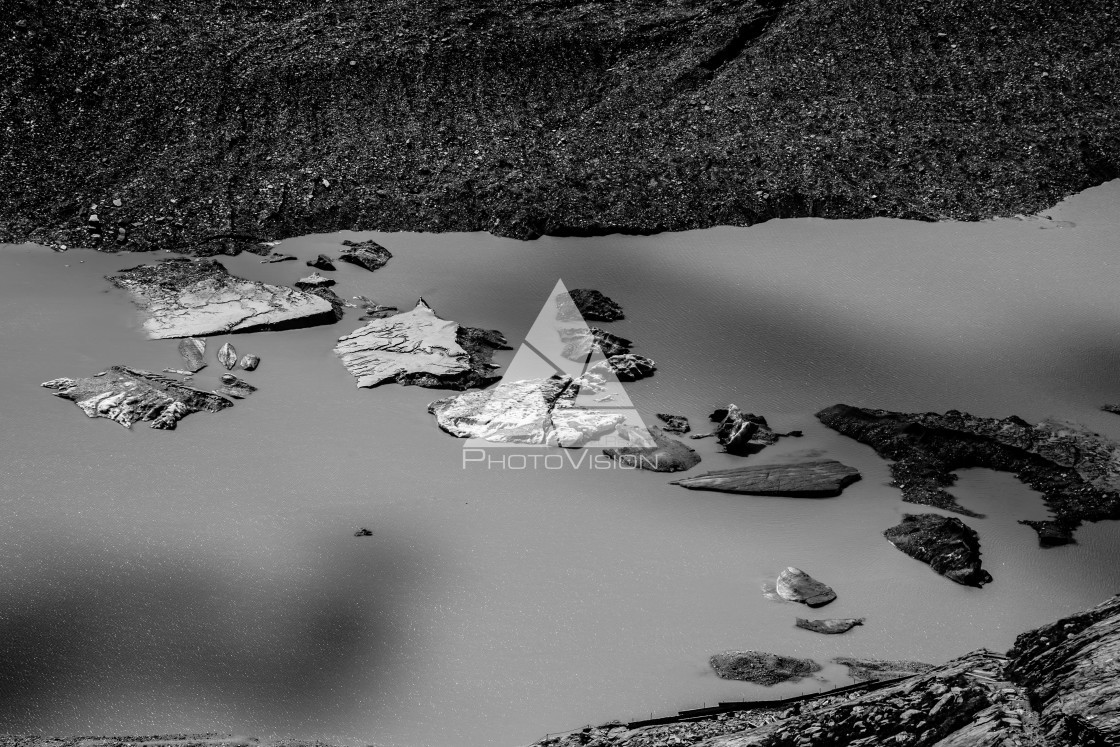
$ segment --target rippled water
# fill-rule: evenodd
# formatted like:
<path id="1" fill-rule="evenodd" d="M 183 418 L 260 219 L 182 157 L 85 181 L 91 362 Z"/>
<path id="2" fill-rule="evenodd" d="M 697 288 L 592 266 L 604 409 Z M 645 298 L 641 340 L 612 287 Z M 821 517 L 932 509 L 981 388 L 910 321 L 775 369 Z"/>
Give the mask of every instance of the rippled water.
<path id="1" fill-rule="evenodd" d="M 954 493 L 988 518 L 974 520 L 995 582 L 981 590 L 959 587 L 893 549 L 880 534 L 914 506 L 900 502 L 883 462 L 867 448 L 820 427 L 811 413 L 836 402 L 909 410 L 963 409 L 986 416 L 1060 417 L 1120 438 L 1120 418 L 1096 409 L 1120 398 L 1120 308 L 1117 301 L 1119 182 L 1077 195 L 1039 218 L 966 224 L 801 219 L 647 237 L 566 238 L 520 243 L 480 234 L 340 234 L 287 240 L 278 249 L 305 258 L 337 252 L 340 238 L 376 238 L 395 254 L 382 271 L 340 265 L 336 291 L 409 308 L 422 295 L 442 317 L 502 331 L 517 344 L 556 282 L 601 289 L 625 307 L 628 319 L 608 326 L 659 363 L 657 376 L 626 387 L 639 411 L 685 413 L 700 429 L 712 408 L 730 402 L 767 416 L 776 429 L 806 431 L 749 459 L 748 464 L 821 453 L 860 468 L 865 478 L 832 500 L 754 498 L 678 489 L 663 475 L 622 471 L 463 471 L 460 443 L 439 431 L 424 408 L 439 392 L 395 385 L 360 391 L 331 351 L 335 338 L 360 326 L 354 309 L 336 326 L 231 337 L 239 351 L 261 354 L 262 368 L 247 376 L 261 391 L 222 414 L 194 414 L 169 433 L 93 420 L 37 386 L 52 377 L 90 375 L 116 363 L 151 369 L 180 365 L 173 341 L 145 341 L 128 298 L 100 277 L 150 257 L 7 246 L 0 257 L 0 732 L 83 734 L 225 731 L 402 746 L 513 745 L 589 722 L 643 717 L 727 699 L 779 696 L 848 682 L 841 668 L 827 666 L 820 680 L 766 689 L 717 679 L 706 667 L 708 654 L 728 648 L 754 648 L 821 659 L 846 654 L 941 661 L 976 647 L 1008 648 L 1017 632 L 1120 592 L 1120 524 L 1084 526 L 1075 546 L 1042 551 L 1020 519 L 1045 514 L 1039 497 L 1005 474 L 964 472 Z M 765 599 L 760 589 L 787 565 L 797 565 L 834 586 L 840 598 L 820 616 L 865 616 L 868 624 L 840 637 L 821 636 L 792 627 L 802 608 Z M 222 260 L 232 272 L 287 284 L 309 272 L 302 262 L 265 265 L 248 255 Z M 744 463 L 702 440 L 703 471 Z M 197 378 L 205 389 L 217 384 L 214 364 Z"/>

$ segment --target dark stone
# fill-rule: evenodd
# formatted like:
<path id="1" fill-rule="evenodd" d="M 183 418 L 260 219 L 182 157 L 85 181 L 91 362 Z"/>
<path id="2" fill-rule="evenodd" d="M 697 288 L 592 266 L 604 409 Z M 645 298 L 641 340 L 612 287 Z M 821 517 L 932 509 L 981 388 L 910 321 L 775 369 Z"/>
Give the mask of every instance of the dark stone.
<path id="1" fill-rule="evenodd" d="M 232 374 L 222 374 L 220 378 L 222 385 L 215 391 L 220 394 L 238 399 L 243 399 L 258 389 L 256 387 Z"/>
<path id="2" fill-rule="evenodd" d="M 685 416 L 662 413 L 657 413 L 656 417 L 665 423 L 664 430 L 671 433 L 682 434 L 687 434 L 690 430 L 690 425 L 688 420 Z"/>
<path id="3" fill-rule="evenodd" d="M 905 514 L 902 523 L 885 531 L 884 535 L 896 547 L 912 557 L 930 565 L 935 571 L 960 584 L 978 587 L 991 581 L 991 575 L 981 567 L 980 546 L 977 533 L 956 517 L 946 517 L 936 514 Z"/>
<path id="4" fill-rule="evenodd" d="M 616 378 L 622 381 L 635 381 L 652 375 L 656 369 L 656 363 L 647 357 L 631 354 L 624 354 L 610 357 L 599 362 L 587 368 L 585 374 L 600 375 L 605 375 L 607 366 Z"/>
<path id="5" fill-rule="evenodd" d="M 260 263 L 274 263 L 290 261 L 294 261 L 298 258 L 292 255 L 280 253 L 272 253 L 264 259 L 260 260 Z"/>
<path id="6" fill-rule="evenodd" d="M 857 626 L 863 625 L 865 618 L 832 619 L 814 620 L 810 620 L 802 618 L 796 618 L 796 627 L 823 634 L 842 634 Z"/>
<path id="7" fill-rule="evenodd" d="M 565 321 L 616 321 L 624 318 L 622 307 L 599 291 L 592 289 L 576 289 L 560 295 L 556 299 L 558 310 L 558 319 Z"/>
<path id="8" fill-rule="evenodd" d="M 316 272 L 309 276 L 302 278 L 295 283 L 295 287 L 301 290 L 309 291 L 320 288 L 329 288 L 337 283 L 334 279 L 325 277 Z"/>
<path id="9" fill-rule="evenodd" d="M 365 537 L 372 536 L 373 532 L 367 528 L 363 527 L 353 533 L 355 537 Z"/>
<path id="10" fill-rule="evenodd" d="M 711 472 L 678 480 L 673 483 L 689 489 L 718 491 L 763 496 L 809 497 L 813 498 L 839 496 L 844 487 L 860 479 L 860 472 L 835 460 L 818 460 L 803 463 L 755 465 Z"/>
<path id="11" fill-rule="evenodd" d="M 688 470 L 700 463 L 701 457 L 695 451 L 681 442 L 667 436 L 656 426 L 647 429 L 657 446 L 653 447 L 613 447 L 603 449 L 603 453 L 617 460 L 621 463 L 656 472 L 676 472 Z"/>
<path id="12" fill-rule="evenodd" d="M 934 413 L 914 414 L 836 405 L 817 413 L 818 419 L 828 427 L 873 447 L 881 457 L 892 460 L 893 484 L 902 490 L 904 501 L 933 506 L 971 516 L 978 515 L 960 505 L 946 489 L 956 480 L 955 469 L 981 467 L 1009 472 L 1041 494 L 1054 518 L 1043 521 L 1022 521 L 1038 531 L 1040 544 L 1045 547 L 1073 542 L 1073 531 L 1084 521 L 1120 518 L 1120 455 L 1117 444 L 1101 436 L 1070 425 L 1048 421 L 1033 426 L 1014 416 L 1001 419 L 981 418 L 953 410 L 940 414 Z"/>
<path id="13" fill-rule="evenodd" d="M 595 327 L 585 328 L 564 329 L 560 330 L 561 341 L 566 344 L 560 355 L 569 360 L 581 362 L 587 361 L 596 345 L 603 356 L 608 357 L 629 353 L 632 345 L 631 341 Z"/>
<path id="14" fill-rule="evenodd" d="M 330 257 L 324 254 L 319 254 L 315 259 L 306 261 L 306 265 L 324 271 L 333 271 L 336 269 Z"/>
<path id="15" fill-rule="evenodd" d="M 336 319 L 341 320 L 344 315 L 344 310 L 348 304 L 332 290 L 328 287 L 320 285 L 321 286 L 307 288 L 306 292 L 319 297 L 329 302 Z"/>
<path id="16" fill-rule="evenodd" d="M 797 568 L 791 566 L 782 571 L 779 575 L 776 582 L 776 593 L 784 600 L 803 603 L 812 608 L 820 607 L 828 604 L 836 599 L 836 595 L 831 587 L 815 579 L 805 572 Z"/>
<path id="17" fill-rule="evenodd" d="M 347 240 L 342 242 L 343 247 L 337 260 L 361 266 L 370 271 L 374 271 L 384 266 L 392 256 L 389 251 L 374 241 L 355 242 Z"/>
<path id="18" fill-rule="evenodd" d="M 206 367 L 205 356 L 205 352 L 206 344 L 205 340 L 196 338 L 182 338 L 178 345 L 178 350 L 180 354 L 186 362 L 188 370 L 192 372 L 196 372 Z"/>
<path id="19" fill-rule="evenodd" d="M 724 448 L 727 453 L 742 456 L 750 455 L 758 452 L 766 446 L 774 444 L 781 436 L 771 430 L 763 416 L 742 412 L 736 405 L 732 404 L 726 408 L 716 409 L 709 418 L 718 423 L 715 433 L 718 441 Z"/>
<path id="20" fill-rule="evenodd" d="M 821 666 L 812 660 L 789 657 L 771 653 L 756 651 L 727 651 L 710 656 L 709 664 L 720 678 L 746 681 L 767 686 L 789 681 L 798 681 L 821 670 Z"/>

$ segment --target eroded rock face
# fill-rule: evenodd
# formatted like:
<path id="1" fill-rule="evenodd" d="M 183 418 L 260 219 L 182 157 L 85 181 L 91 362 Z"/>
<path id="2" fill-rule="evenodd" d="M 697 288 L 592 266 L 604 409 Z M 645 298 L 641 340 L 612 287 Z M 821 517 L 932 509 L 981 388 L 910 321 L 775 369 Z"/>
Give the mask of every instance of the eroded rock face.
<path id="1" fill-rule="evenodd" d="M 1018 636 L 1009 656 L 1007 672 L 1011 680 L 1029 691 L 1032 702 L 1039 712 L 1041 730 L 1052 735 L 1056 743 L 1074 745 L 1120 745 L 1120 595 L 1091 609 Z"/>
<path id="2" fill-rule="evenodd" d="M 55 390 L 56 396 L 72 401 L 90 417 L 104 417 L 127 427 L 138 421 L 150 421 L 152 428 L 172 430 L 178 421 L 190 414 L 201 410 L 216 412 L 231 406 L 232 402 L 218 395 L 189 387 L 177 380 L 147 371 L 115 365 L 102 375 L 78 379 L 60 378 L 45 382 L 41 386 Z"/>
<path id="3" fill-rule="evenodd" d="M 716 471 L 678 480 L 673 483 L 693 490 L 709 490 L 761 496 L 809 497 L 813 498 L 837 496 L 848 485 L 860 479 L 860 472 L 835 460 L 816 460 L 801 463 L 757 465 Z"/>
<path id="4" fill-rule="evenodd" d="M 624 354 L 609 357 L 588 367 L 585 373 L 593 376 L 605 373 L 605 368 L 609 365 L 611 372 L 621 381 L 634 381 L 652 375 L 656 369 L 655 362 L 647 357 L 631 354 Z"/>
<path id="5" fill-rule="evenodd" d="M 676 472 L 688 470 L 700 463 L 701 457 L 697 452 L 681 442 L 666 435 L 661 429 L 655 426 L 649 428 L 648 432 L 656 444 L 654 447 L 642 447 L 638 446 L 605 448 L 603 453 L 620 462 L 637 468 L 660 472 Z"/>
<path id="6" fill-rule="evenodd" d="M 863 625 L 866 619 L 862 618 L 834 619 L 812 620 L 802 618 L 796 618 L 796 626 L 800 628 L 823 634 L 841 634 L 846 632 L 857 626 Z"/>
<path id="7" fill-rule="evenodd" d="M 832 588 L 817 580 L 798 568 L 789 567 L 779 574 L 776 584 L 776 592 L 784 600 L 803 603 L 810 607 L 821 607 L 835 600 L 836 595 Z"/>
<path id="8" fill-rule="evenodd" d="M 375 271 L 385 265 L 392 256 L 390 252 L 382 246 L 371 240 L 360 242 L 342 241 L 343 247 L 337 260 L 361 266 L 370 271 Z"/>
<path id="9" fill-rule="evenodd" d="M 411 311 L 373 320 L 351 333 L 340 338 L 335 350 L 347 368 L 356 378 L 358 387 L 372 387 L 389 382 L 439 388 L 462 389 L 486 385 L 499 378 L 493 374 L 492 356 L 495 349 L 508 349 L 503 336 L 497 331 L 464 327 L 455 322 L 439 318 L 427 303 L 422 298 Z"/>
<path id="10" fill-rule="evenodd" d="M 577 321 L 581 319 L 588 321 L 616 321 L 624 318 L 622 307 L 596 289 L 573 289 L 566 295 L 560 294 L 556 299 L 558 310 L 558 318 L 562 321 Z"/>
<path id="11" fill-rule="evenodd" d="M 743 412 L 736 405 L 732 404 L 726 408 L 714 411 L 710 417 L 712 422 L 717 422 L 716 437 L 727 453 L 744 456 L 756 453 L 766 446 L 776 443 L 780 436 L 772 431 L 763 416 Z"/>
<path id="12" fill-rule="evenodd" d="M 1041 493 L 1054 518 L 1044 521 L 1022 521 L 1038 531 L 1040 544 L 1045 547 L 1073 542 L 1073 531 L 1084 521 L 1120 518 L 1120 446 L 1099 435 L 1057 422 L 1044 422 L 1033 426 L 1015 416 L 1002 419 L 981 418 L 957 411 L 913 414 L 854 407 L 840 404 L 821 411 L 816 416 L 826 426 L 873 447 L 881 457 L 892 460 L 893 484 L 902 490 L 904 501 L 933 506 L 971 516 L 978 515 L 961 506 L 946 489 L 956 480 L 955 470 L 967 467 L 980 467 L 1011 472 L 1024 483 Z"/>
<path id="13" fill-rule="evenodd" d="M 801 680 L 821 670 L 821 666 L 814 661 L 758 651 L 727 651 L 710 656 L 709 664 L 718 676 L 724 679 L 740 680 L 768 686 L 784 682 Z"/>
<path id="14" fill-rule="evenodd" d="M 205 340 L 194 338 L 186 338 L 181 340 L 178 345 L 178 350 L 180 354 L 186 362 L 188 370 L 193 373 L 198 371 L 206 367 L 205 354 L 206 344 Z"/>
<path id="15" fill-rule="evenodd" d="M 303 291 L 231 276 L 222 264 L 214 260 L 167 259 L 156 264 L 144 265 L 124 270 L 108 279 L 115 285 L 129 291 L 137 305 L 148 314 L 143 326 L 149 337 L 156 339 L 313 326 L 336 321 L 329 303 Z"/>
<path id="16" fill-rule="evenodd" d="M 906 514 L 900 524 L 890 528 L 883 533 L 891 543 L 910 556 L 931 566 L 935 571 L 960 584 L 979 587 L 991 581 L 992 577 L 981 565 L 979 538 L 977 533 L 956 517 L 946 517 L 936 514 Z"/>

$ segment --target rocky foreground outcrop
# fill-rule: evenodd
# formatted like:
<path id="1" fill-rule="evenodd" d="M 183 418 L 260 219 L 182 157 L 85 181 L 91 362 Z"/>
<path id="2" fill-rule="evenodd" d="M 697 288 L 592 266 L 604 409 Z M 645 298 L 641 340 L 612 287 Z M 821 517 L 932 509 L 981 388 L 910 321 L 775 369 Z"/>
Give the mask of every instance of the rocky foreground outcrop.
<path id="1" fill-rule="evenodd" d="M 982 418 L 953 410 L 944 414 L 896 412 L 838 404 L 816 413 L 818 419 L 830 428 L 870 446 L 882 457 L 893 461 L 890 467 L 894 485 L 902 490 L 904 501 L 933 506 L 971 516 L 977 515 L 959 504 L 946 488 L 953 485 L 957 468 L 980 467 L 1010 472 L 1027 485 L 1040 492 L 1054 518 L 1042 521 L 1022 521 L 1036 530 L 1042 547 L 1072 543 L 1074 530 L 1084 521 L 1120 519 L 1120 446 L 1102 436 L 1068 425 L 1049 421 L 1033 425 L 1015 416 L 1000 419 Z"/>
<path id="2" fill-rule="evenodd" d="M 364 326 L 340 338 L 334 350 L 348 370 L 355 376 L 359 387 L 374 387 L 389 382 L 433 388 L 464 389 L 483 386 L 497 380 L 491 360 L 495 349 L 509 349 L 501 332 L 467 327 L 438 317 L 424 300 L 420 299 L 412 310 L 372 320 Z"/>
<path id="3" fill-rule="evenodd" d="M 860 479 L 861 475 L 857 470 L 834 460 L 814 460 L 800 463 L 755 465 L 716 471 L 677 480 L 672 483 L 692 490 L 708 490 L 751 495 L 820 498 L 840 495 L 845 487 Z"/>
<path id="4" fill-rule="evenodd" d="M 200 411 L 216 412 L 231 406 L 232 402 L 224 397 L 187 386 L 179 381 L 147 371 L 121 366 L 114 366 L 104 373 L 86 378 L 59 378 L 44 382 L 41 386 L 54 390 L 56 396 L 72 401 L 90 418 L 105 417 L 129 428 L 134 422 L 149 421 L 152 428 L 173 430 L 179 420 L 192 413 Z"/>
<path id="5" fill-rule="evenodd" d="M 152 339 L 200 336 L 225 333 L 288 329 L 335 322 L 336 318 L 330 303 L 311 294 L 292 288 L 244 279 L 231 275 L 221 263 L 210 259 L 194 260 L 176 258 L 123 270 L 107 279 L 115 285 L 129 291 L 134 301 L 147 315 L 142 327 Z"/>
<path id="6" fill-rule="evenodd" d="M 990 573 L 982 568 L 979 538 L 976 532 L 956 517 L 947 517 L 937 514 L 905 514 L 901 523 L 885 531 L 884 535 L 895 547 L 916 559 L 929 565 L 934 571 L 962 585 L 979 587 L 992 581 Z"/>

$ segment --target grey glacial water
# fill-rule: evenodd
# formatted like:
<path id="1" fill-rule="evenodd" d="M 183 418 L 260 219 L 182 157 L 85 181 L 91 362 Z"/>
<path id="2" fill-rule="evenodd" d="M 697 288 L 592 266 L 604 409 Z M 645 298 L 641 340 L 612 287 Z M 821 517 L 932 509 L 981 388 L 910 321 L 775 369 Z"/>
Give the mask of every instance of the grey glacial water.
<path id="1" fill-rule="evenodd" d="M 1120 398 L 1120 304 L 1117 299 L 1120 182 L 1074 196 L 1041 217 L 966 224 L 801 219 L 656 236 L 508 241 L 481 234 L 342 234 L 286 240 L 278 249 L 305 258 L 336 251 L 341 238 L 376 238 L 395 254 L 376 274 L 341 264 L 336 291 L 408 308 L 422 295 L 443 318 L 501 330 L 517 345 L 555 283 L 599 288 L 624 305 L 628 318 L 608 326 L 660 365 L 656 376 L 626 387 L 640 413 L 685 413 L 703 431 L 707 412 L 730 401 L 767 416 L 776 429 L 806 431 L 750 458 L 748 464 L 823 454 L 859 468 L 865 478 L 837 498 L 812 501 L 691 492 L 666 484 L 671 476 L 627 471 L 507 471 L 461 468 L 461 443 L 438 430 L 424 407 L 444 392 L 392 385 L 361 391 L 330 350 L 338 336 L 359 327 L 355 310 L 336 326 L 230 337 L 239 352 L 260 354 L 256 395 L 219 414 L 193 414 L 173 433 L 91 419 L 38 386 L 52 377 L 89 375 L 117 363 L 156 370 L 179 365 L 175 341 L 146 341 L 130 301 L 101 276 L 163 255 L 115 255 L 7 245 L 0 255 L 0 732 L 55 734 L 147 734 L 202 730 L 305 737 L 378 745 L 514 745 L 589 722 L 642 717 L 729 699 L 779 696 L 848 682 L 842 669 L 827 665 L 819 680 L 768 688 L 718 680 L 706 666 L 711 652 L 747 647 L 819 659 L 848 655 L 940 661 L 981 646 L 1005 650 L 1018 632 L 1120 592 L 1120 526 L 1109 522 L 1081 528 L 1076 546 L 1043 551 L 1018 519 L 1045 515 L 1039 498 L 1008 475 L 965 472 L 954 492 L 989 518 L 966 521 L 978 530 L 994 583 L 981 590 L 957 586 L 891 547 L 880 533 L 916 507 L 901 502 L 883 462 L 868 449 L 822 428 L 811 413 L 836 402 L 909 410 L 962 409 L 988 416 L 1059 417 L 1120 438 L 1120 418 L 1096 409 Z M 821 636 L 792 626 L 804 608 L 765 599 L 761 590 L 787 565 L 797 565 L 835 587 L 840 599 L 816 616 L 868 618 L 845 636 Z M 266 265 L 249 255 L 222 260 L 233 273 L 286 284 L 308 273 L 303 262 Z M 742 464 L 702 439 L 702 470 Z M 219 368 L 213 364 L 196 379 L 202 388 L 216 387 Z"/>

